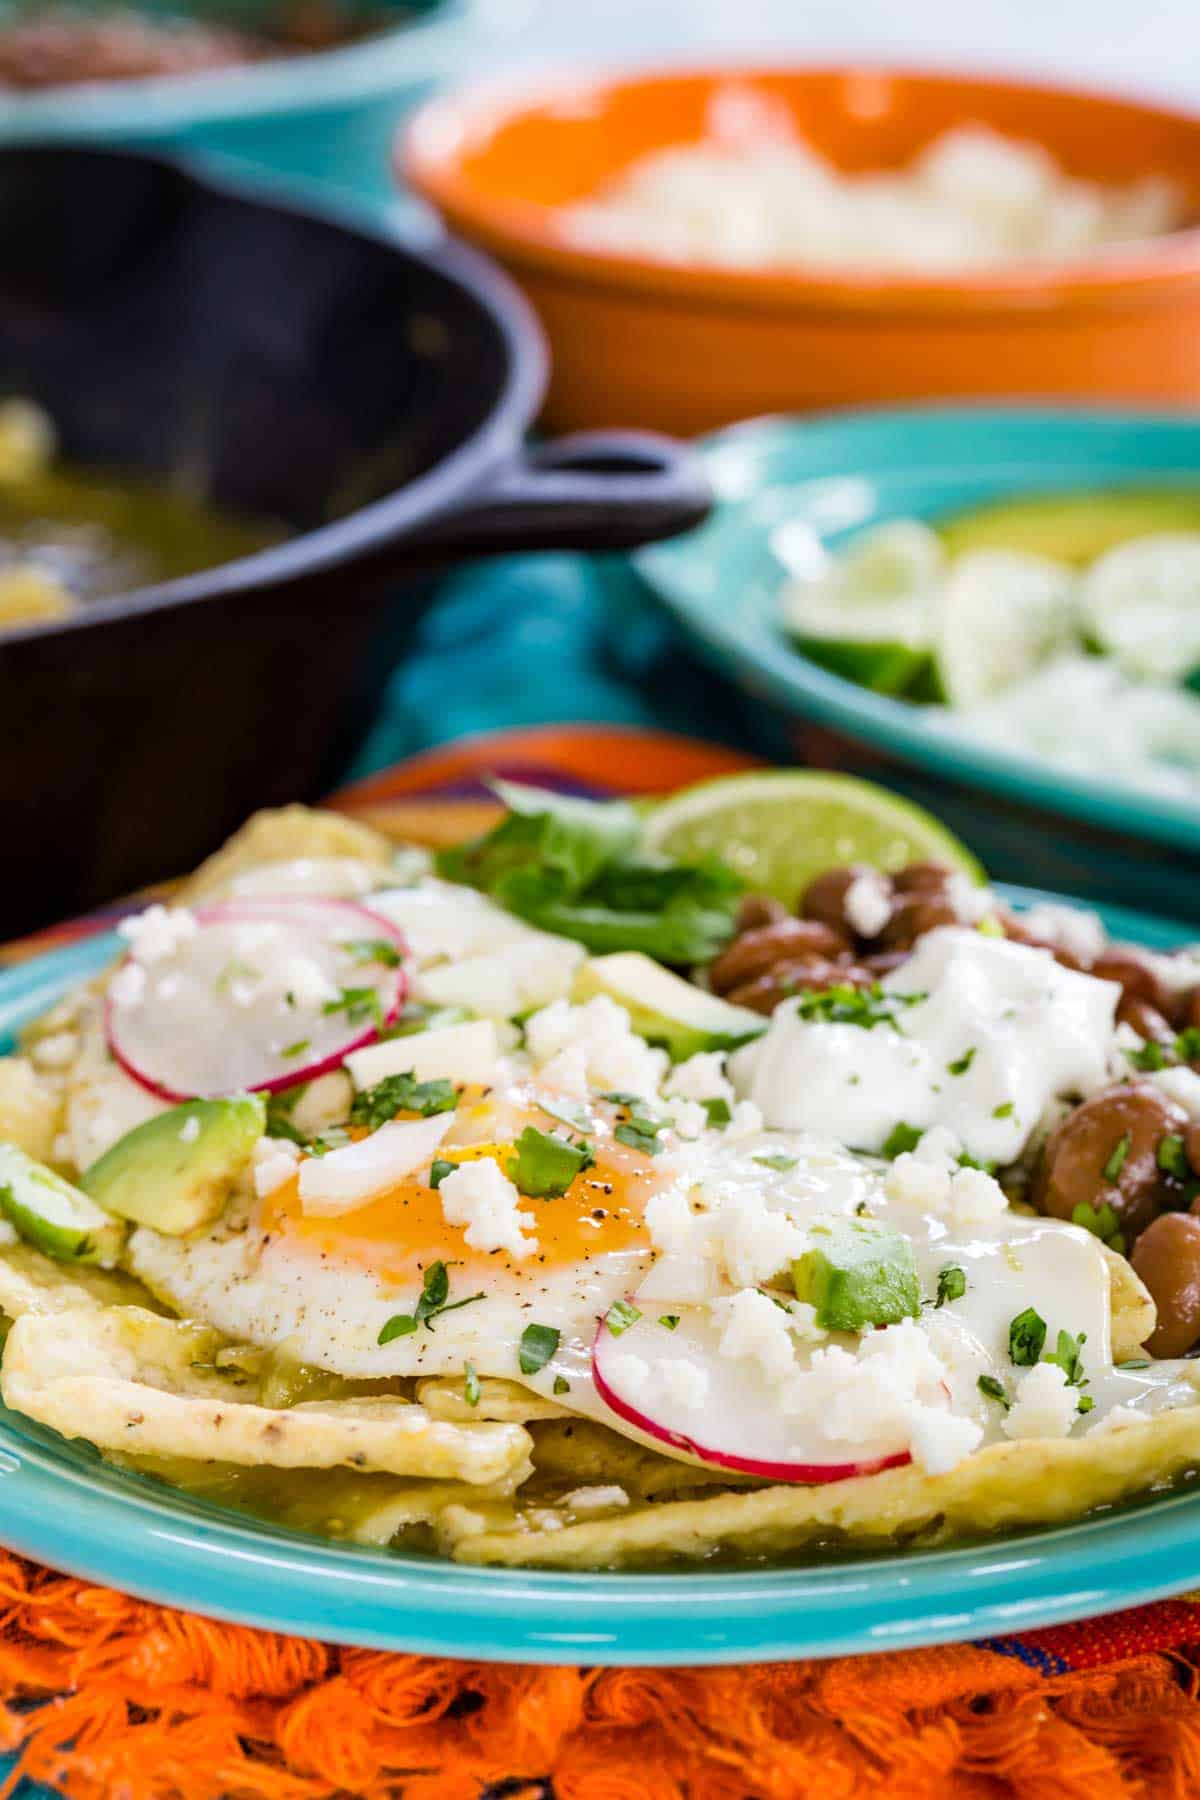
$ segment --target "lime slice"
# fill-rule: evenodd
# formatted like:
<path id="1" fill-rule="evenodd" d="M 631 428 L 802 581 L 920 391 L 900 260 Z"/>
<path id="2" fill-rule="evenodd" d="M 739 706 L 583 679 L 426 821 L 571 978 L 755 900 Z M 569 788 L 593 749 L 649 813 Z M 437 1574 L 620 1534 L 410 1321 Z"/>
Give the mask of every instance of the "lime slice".
<path id="1" fill-rule="evenodd" d="M 1184 681 L 1200 664 L 1200 532 L 1178 532 L 1146 537 L 1127 543 L 1103 556 L 1085 577 L 1081 595 L 1083 626 L 1089 637 L 1131 676 L 1171 681 Z"/>
<path id="2" fill-rule="evenodd" d="M 944 572 L 945 556 L 938 536 L 917 520 L 897 520 L 863 533 L 838 559 L 825 562 L 814 574 L 795 575 L 782 591 L 781 622 L 803 654 L 838 675 L 880 693 L 905 694 L 927 671 L 932 600 Z"/>
<path id="3" fill-rule="evenodd" d="M 791 907 L 812 878 L 828 868 L 858 861 L 894 871 L 915 860 L 940 861 L 965 872 L 974 882 L 984 880 L 983 869 L 967 849 L 929 813 L 887 790 L 851 776 L 800 770 L 743 774 L 721 778 L 686 789 L 662 802 L 645 821 L 643 848 L 684 862 L 714 853 L 735 870 L 753 892 L 772 894 Z"/>
<path id="4" fill-rule="evenodd" d="M 952 557 L 987 546 L 1020 550 L 1065 561 L 1082 568 L 1123 542 L 1154 533 L 1200 530 L 1200 493 L 1192 489 L 1137 488 L 1097 492 L 1049 494 L 997 503 L 939 522 L 939 534 Z"/>
<path id="5" fill-rule="evenodd" d="M 1077 577 L 1068 565 L 1015 550 L 987 549 L 966 554 L 954 564 L 940 597 L 933 659 L 942 697 L 953 709 L 970 710 L 1024 679 L 1045 662 L 1077 641 Z"/>

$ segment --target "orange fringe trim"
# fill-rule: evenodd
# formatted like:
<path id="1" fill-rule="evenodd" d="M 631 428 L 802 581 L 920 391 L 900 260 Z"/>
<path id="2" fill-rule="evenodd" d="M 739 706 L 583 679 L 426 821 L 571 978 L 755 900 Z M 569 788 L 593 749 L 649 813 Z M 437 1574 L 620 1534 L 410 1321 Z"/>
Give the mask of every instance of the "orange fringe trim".
<path id="1" fill-rule="evenodd" d="M 0 1749 L 22 1749 L 18 1769 L 0 1791 L 3 1800 L 25 1774 L 79 1800 L 477 1800 L 491 1784 L 507 1782 L 506 1800 L 535 1800 L 552 1781 L 555 1800 L 854 1800 L 877 1793 L 893 1800 L 1056 1800 L 1193 1800 L 1200 1792 L 1200 1709 L 1191 1665 L 1159 1654 L 1138 1655 L 1098 1669 L 1046 1679 L 1015 1660 L 968 1646 L 749 1669 L 596 1671 L 473 1664 L 328 1646 L 188 1616 L 53 1573 L 0 1551 Z"/>

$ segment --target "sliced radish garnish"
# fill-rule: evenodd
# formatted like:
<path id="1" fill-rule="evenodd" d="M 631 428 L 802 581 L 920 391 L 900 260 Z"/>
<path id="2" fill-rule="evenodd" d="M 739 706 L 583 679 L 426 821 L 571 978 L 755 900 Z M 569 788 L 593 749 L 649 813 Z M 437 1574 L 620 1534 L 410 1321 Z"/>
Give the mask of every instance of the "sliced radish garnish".
<path id="1" fill-rule="evenodd" d="M 703 1308 L 688 1308 L 671 1315 L 680 1321 L 670 1330 L 649 1313 L 616 1337 L 602 1320 L 593 1347 L 593 1374 L 597 1393 L 614 1414 L 648 1437 L 711 1464 L 775 1482 L 813 1484 L 838 1481 L 910 1462 L 910 1452 L 887 1443 L 858 1445 L 853 1461 L 842 1455 L 821 1431 L 821 1419 L 791 1416 L 780 1410 L 779 1391 L 752 1358 L 723 1356 L 719 1350 L 720 1331 Z"/>
<path id="2" fill-rule="evenodd" d="M 160 927 L 140 933 L 134 920 L 128 930 L 132 949 L 110 985 L 106 1017 L 108 1041 L 114 1057 L 139 1084 L 167 1100 L 286 1089 L 337 1067 L 348 1053 L 372 1042 L 399 1013 L 406 990 L 403 937 L 390 922 L 357 903 L 296 897 L 224 902 L 161 917 Z"/>

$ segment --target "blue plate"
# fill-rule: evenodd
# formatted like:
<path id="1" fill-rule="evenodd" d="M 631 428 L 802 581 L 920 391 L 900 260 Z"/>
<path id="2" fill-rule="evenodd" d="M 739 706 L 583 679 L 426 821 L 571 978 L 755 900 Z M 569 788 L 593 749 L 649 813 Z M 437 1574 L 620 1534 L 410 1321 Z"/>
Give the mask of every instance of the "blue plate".
<path id="1" fill-rule="evenodd" d="M 1037 759 L 982 746 L 935 725 L 920 707 L 870 692 L 815 666 L 793 648 L 775 622 L 784 569 L 773 547 L 781 527 L 798 520 L 833 549 L 866 526 L 899 517 L 933 518 L 1012 495 L 1132 485 L 1200 487 L 1200 419 L 1144 412 L 960 407 L 837 414 L 812 419 L 762 419 L 710 437 L 701 444 L 719 503 L 707 525 L 683 538 L 636 553 L 633 566 L 703 654 L 755 696 L 764 696 L 791 714 L 829 726 L 931 774 L 1129 836 L 1200 854 L 1200 802 L 1145 794 L 1122 784 L 1116 766 L 1089 776 L 1059 770 Z"/>
<path id="2" fill-rule="evenodd" d="M 8 1546 L 73 1574 L 216 1617 L 328 1640 L 458 1657 L 553 1663 L 685 1665 L 823 1656 L 1000 1636 L 1128 1606 L 1194 1587 L 1200 1577 L 1200 1494 L 1178 1492 L 1065 1528 L 1018 1535 L 979 1546 L 806 1566 L 652 1575 L 588 1575 L 470 1568 L 415 1556 L 332 1544 L 261 1524 L 106 1465 L 96 1453 L 0 1408 L 0 1538 Z M 0 973 L 0 1050 L 18 1028 L 114 957 L 120 941 L 108 934 Z M 1169 949 L 1187 935 L 1176 927 L 1111 908 L 1105 918 L 1112 933 Z M 1009 889 L 1020 903 L 1054 896 Z"/>

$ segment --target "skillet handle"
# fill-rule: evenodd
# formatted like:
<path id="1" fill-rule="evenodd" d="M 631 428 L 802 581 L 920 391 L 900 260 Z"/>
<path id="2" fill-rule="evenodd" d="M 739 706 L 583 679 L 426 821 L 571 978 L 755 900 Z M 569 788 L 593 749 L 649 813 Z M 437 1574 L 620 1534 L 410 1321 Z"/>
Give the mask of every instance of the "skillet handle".
<path id="1" fill-rule="evenodd" d="M 524 550 L 618 550 L 677 534 L 701 523 L 710 510 L 712 495 L 698 454 L 686 446 L 651 432 L 595 431 L 522 448 L 491 471 L 467 497 L 405 535 L 404 550 L 472 556 Z"/>

